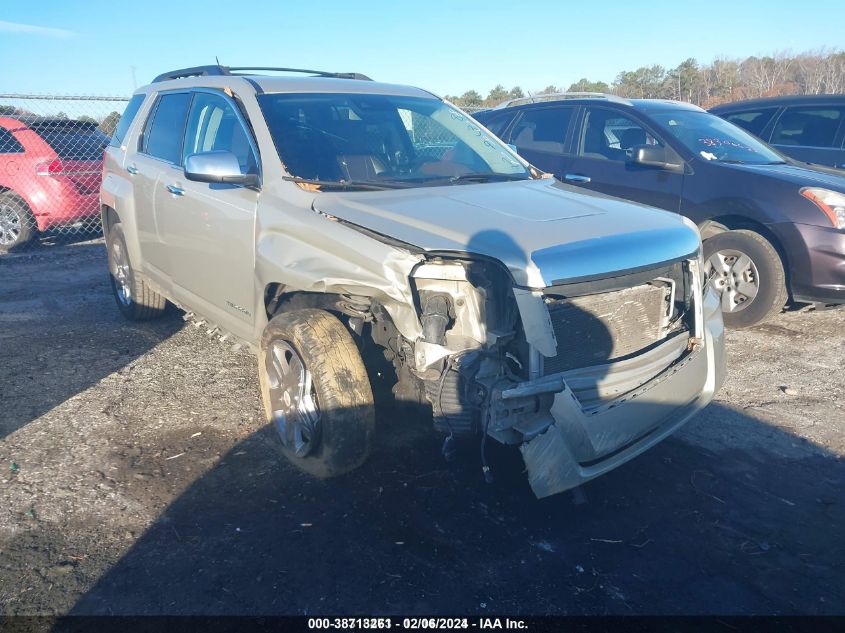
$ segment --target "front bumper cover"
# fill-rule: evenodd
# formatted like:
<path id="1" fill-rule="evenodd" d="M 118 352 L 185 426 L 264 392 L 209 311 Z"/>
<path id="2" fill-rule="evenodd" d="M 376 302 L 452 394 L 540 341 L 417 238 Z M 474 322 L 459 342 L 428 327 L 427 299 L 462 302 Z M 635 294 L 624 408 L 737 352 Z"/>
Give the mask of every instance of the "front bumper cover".
<path id="1" fill-rule="evenodd" d="M 556 393 L 550 412 L 555 421 L 543 432 L 521 445 L 521 450 L 532 489 L 539 499 L 573 488 L 622 464 L 653 446 L 678 429 L 711 401 L 723 380 L 725 368 L 724 331 L 717 297 L 710 289 L 704 297 L 704 313 L 703 344 L 638 388 L 598 407 L 584 408 L 570 388 L 561 380 L 564 389 Z"/>
<path id="2" fill-rule="evenodd" d="M 798 301 L 818 302 L 836 304 L 845 303 L 845 231 L 834 228 L 794 223 L 782 223 L 769 226 L 784 246 L 789 266 L 787 273 L 793 298 Z"/>

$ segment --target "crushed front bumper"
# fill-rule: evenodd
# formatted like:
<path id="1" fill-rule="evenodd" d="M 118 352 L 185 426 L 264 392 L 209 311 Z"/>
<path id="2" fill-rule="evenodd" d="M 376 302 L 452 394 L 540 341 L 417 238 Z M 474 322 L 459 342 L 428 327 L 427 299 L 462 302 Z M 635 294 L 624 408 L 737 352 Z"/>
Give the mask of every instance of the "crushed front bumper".
<path id="1" fill-rule="evenodd" d="M 564 388 L 556 392 L 550 412 L 554 422 L 543 432 L 522 444 L 521 449 L 532 489 L 537 497 L 541 498 L 573 488 L 622 464 L 650 448 L 675 431 L 711 401 L 723 380 L 725 368 L 724 333 L 718 297 L 709 289 L 703 300 L 703 323 L 701 344 L 633 390 L 597 405 L 584 406 L 562 375 L 560 382 Z M 534 382 L 554 380 L 553 376 L 546 376 Z M 530 388 L 530 383 L 523 383 L 520 388 Z M 665 345 L 677 344 L 669 340 Z"/>

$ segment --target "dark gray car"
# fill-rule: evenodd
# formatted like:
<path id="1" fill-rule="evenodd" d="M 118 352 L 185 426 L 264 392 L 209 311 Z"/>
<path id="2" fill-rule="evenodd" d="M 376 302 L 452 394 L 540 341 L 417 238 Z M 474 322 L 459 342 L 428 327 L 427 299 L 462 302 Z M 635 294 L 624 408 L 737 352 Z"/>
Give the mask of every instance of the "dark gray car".
<path id="1" fill-rule="evenodd" d="M 756 135 L 783 153 L 799 161 L 830 167 L 845 169 L 845 94 L 833 95 L 791 95 L 739 101 L 716 106 L 709 111 Z"/>
<path id="2" fill-rule="evenodd" d="M 699 226 L 704 242 L 705 264 L 711 284 L 720 292 L 726 325 L 734 327 L 752 326 L 780 311 L 788 299 L 829 304 L 845 303 L 845 175 L 838 170 L 815 169 L 786 157 L 744 130 L 693 105 L 674 101 L 620 98 L 612 95 L 574 95 L 556 95 L 535 103 L 527 100 L 476 115 L 478 119 L 535 165 L 572 185 L 665 209 L 689 217 Z"/>

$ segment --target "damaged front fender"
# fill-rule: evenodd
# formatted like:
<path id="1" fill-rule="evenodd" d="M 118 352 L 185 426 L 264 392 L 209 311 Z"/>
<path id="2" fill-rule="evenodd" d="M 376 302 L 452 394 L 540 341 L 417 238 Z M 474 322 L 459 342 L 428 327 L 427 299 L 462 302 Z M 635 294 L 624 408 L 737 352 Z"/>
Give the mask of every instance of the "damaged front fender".
<path id="1" fill-rule="evenodd" d="M 282 283 L 288 291 L 345 294 L 371 297 L 382 305 L 391 317 L 398 331 L 412 341 L 421 335 L 421 325 L 415 309 L 409 278 L 412 270 L 423 260 L 423 256 L 382 242 L 351 227 L 315 212 L 303 213 L 301 209 L 284 210 L 285 200 L 264 204 L 257 229 L 256 260 L 256 276 L 262 289 L 273 283 Z"/>

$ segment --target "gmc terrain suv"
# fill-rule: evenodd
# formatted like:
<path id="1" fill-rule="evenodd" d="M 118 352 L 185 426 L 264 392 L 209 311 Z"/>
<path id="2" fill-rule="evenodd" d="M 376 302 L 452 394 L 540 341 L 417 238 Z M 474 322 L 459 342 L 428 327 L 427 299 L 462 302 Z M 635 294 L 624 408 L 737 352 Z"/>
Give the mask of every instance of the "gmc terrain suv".
<path id="1" fill-rule="evenodd" d="M 118 307 L 130 320 L 161 316 L 168 300 L 250 346 L 257 353 L 261 391 L 268 421 L 278 430 L 281 452 L 303 470 L 323 478 L 352 470 L 368 457 L 375 427 L 373 394 L 360 349 L 374 345 L 396 368 L 395 399 L 429 407 L 437 430 L 447 435 L 443 451 L 459 436 L 477 438 L 485 471 L 484 445 L 488 438 L 521 448 L 531 486 L 539 497 L 563 491 L 616 467 L 672 433 L 711 400 L 724 375 L 723 327 L 717 294 L 705 289 L 699 235 L 693 223 L 679 216 L 560 185 L 529 165 L 469 116 L 422 89 L 376 83 L 356 74 L 208 66 L 170 72 L 135 93 L 106 153 L 101 198 L 112 284 Z M 258 71 L 288 71 L 286 76 L 259 75 Z"/>

